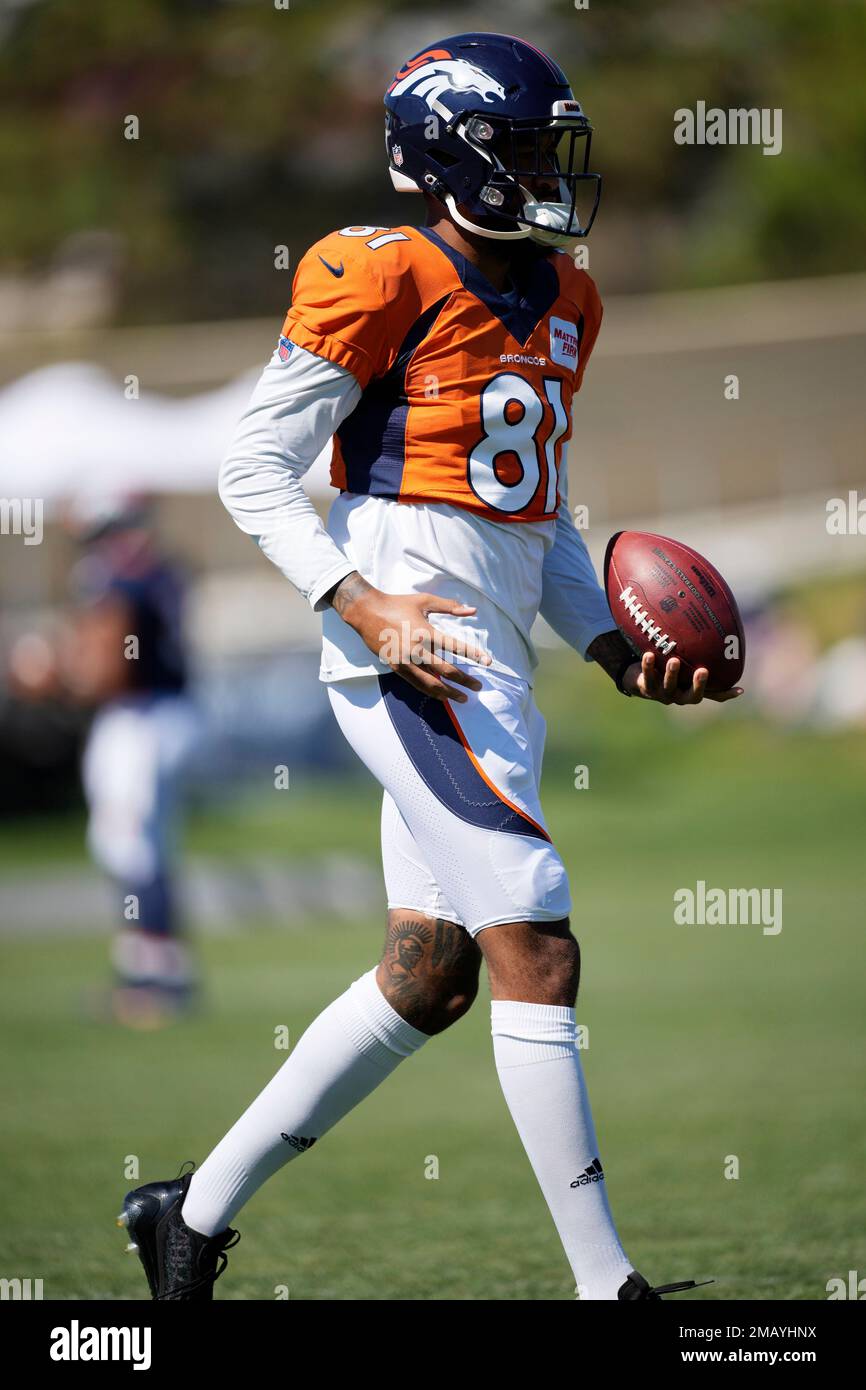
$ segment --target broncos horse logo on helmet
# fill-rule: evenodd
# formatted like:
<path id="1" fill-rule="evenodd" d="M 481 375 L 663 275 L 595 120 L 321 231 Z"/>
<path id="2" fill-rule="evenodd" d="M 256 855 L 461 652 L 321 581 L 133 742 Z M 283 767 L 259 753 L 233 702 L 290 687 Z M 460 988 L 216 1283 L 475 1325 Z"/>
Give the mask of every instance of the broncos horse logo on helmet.
<path id="1" fill-rule="evenodd" d="M 439 109 L 438 99 L 445 90 L 478 93 L 486 103 L 494 98 L 505 100 L 505 88 L 488 74 L 473 64 L 461 59 L 443 58 L 425 54 L 426 61 L 417 66 L 413 63 L 405 76 L 399 75 L 389 89 L 389 95 L 401 96 L 410 91 L 426 100 L 431 110 Z M 446 108 L 443 114 L 449 114 Z"/>
<path id="2" fill-rule="evenodd" d="M 386 92 L 386 144 L 392 181 L 399 191 L 427 191 L 442 201 L 459 227 L 493 239 L 529 238 L 546 245 L 563 246 L 589 233 L 600 199 L 601 175 L 588 171 L 592 128 L 561 69 L 543 52 L 520 39 L 500 34 L 468 33 L 445 40 L 414 55 L 397 74 Z M 581 218 L 577 208 L 578 194 L 587 187 L 594 197 L 588 214 Z"/>

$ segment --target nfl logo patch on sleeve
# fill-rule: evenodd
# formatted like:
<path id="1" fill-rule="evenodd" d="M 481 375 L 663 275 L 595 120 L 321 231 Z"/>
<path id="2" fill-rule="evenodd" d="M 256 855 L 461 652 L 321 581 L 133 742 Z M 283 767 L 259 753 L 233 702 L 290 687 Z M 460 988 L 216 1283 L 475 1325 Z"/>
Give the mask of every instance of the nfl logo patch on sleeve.
<path id="1" fill-rule="evenodd" d="M 550 323 L 550 356 L 552 361 L 573 369 L 577 367 L 578 359 L 578 343 L 577 328 L 575 323 L 551 316 Z"/>

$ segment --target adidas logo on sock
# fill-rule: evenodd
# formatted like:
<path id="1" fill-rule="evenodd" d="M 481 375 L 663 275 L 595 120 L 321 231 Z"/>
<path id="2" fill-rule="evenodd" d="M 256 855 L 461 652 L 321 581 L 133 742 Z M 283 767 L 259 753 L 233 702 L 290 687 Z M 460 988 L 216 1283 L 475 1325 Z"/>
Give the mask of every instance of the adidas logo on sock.
<path id="1" fill-rule="evenodd" d="M 570 1183 L 570 1188 L 575 1188 L 604 1180 L 604 1174 L 602 1165 L 597 1156 L 588 1167 L 575 1180 Z"/>
<path id="2" fill-rule="evenodd" d="M 281 1132 L 281 1138 L 287 1142 L 300 1153 L 304 1152 L 313 1146 L 316 1141 L 315 1137 L 309 1138 L 292 1135 Z"/>

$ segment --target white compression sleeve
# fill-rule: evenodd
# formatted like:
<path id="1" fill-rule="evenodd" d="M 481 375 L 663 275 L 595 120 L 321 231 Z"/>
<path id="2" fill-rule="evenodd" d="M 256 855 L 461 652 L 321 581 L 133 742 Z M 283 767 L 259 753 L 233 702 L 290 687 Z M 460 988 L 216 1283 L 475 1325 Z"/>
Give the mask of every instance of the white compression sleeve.
<path id="1" fill-rule="evenodd" d="M 554 544 L 546 554 L 543 566 L 543 580 L 540 613 L 558 635 L 585 657 L 587 649 L 596 636 L 616 628 L 604 590 L 600 585 L 585 543 L 572 518 L 569 508 L 564 467 L 560 503 L 557 515 Z"/>
<path id="2" fill-rule="evenodd" d="M 323 595 L 355 568 L 328 534 L 300 481 L 344 419 L 353 411 L 361 396 L 361 387 L 348 371 L 294 345 L 286 361 L 281 361 L 276 353 L 261 375 L 220 471 L 219 490 L 221 499 L 240 529 L 257 539 L 259 546 L 318 611 L 323 605 Z"/>

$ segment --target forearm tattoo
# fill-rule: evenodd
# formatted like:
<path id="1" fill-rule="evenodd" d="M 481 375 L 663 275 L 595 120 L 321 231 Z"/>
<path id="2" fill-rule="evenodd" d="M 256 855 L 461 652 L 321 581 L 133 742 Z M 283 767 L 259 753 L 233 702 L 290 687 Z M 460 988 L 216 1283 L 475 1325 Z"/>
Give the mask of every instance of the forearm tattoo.
<path id="1" fill-rule="evenodd" d="M 342 615 L 344 611 L 353 601 L 369 591 L 372 587 L 357 571 L 353 571 L 339 582 L 326 596 L 331 605 L 338 614 Z"/>

